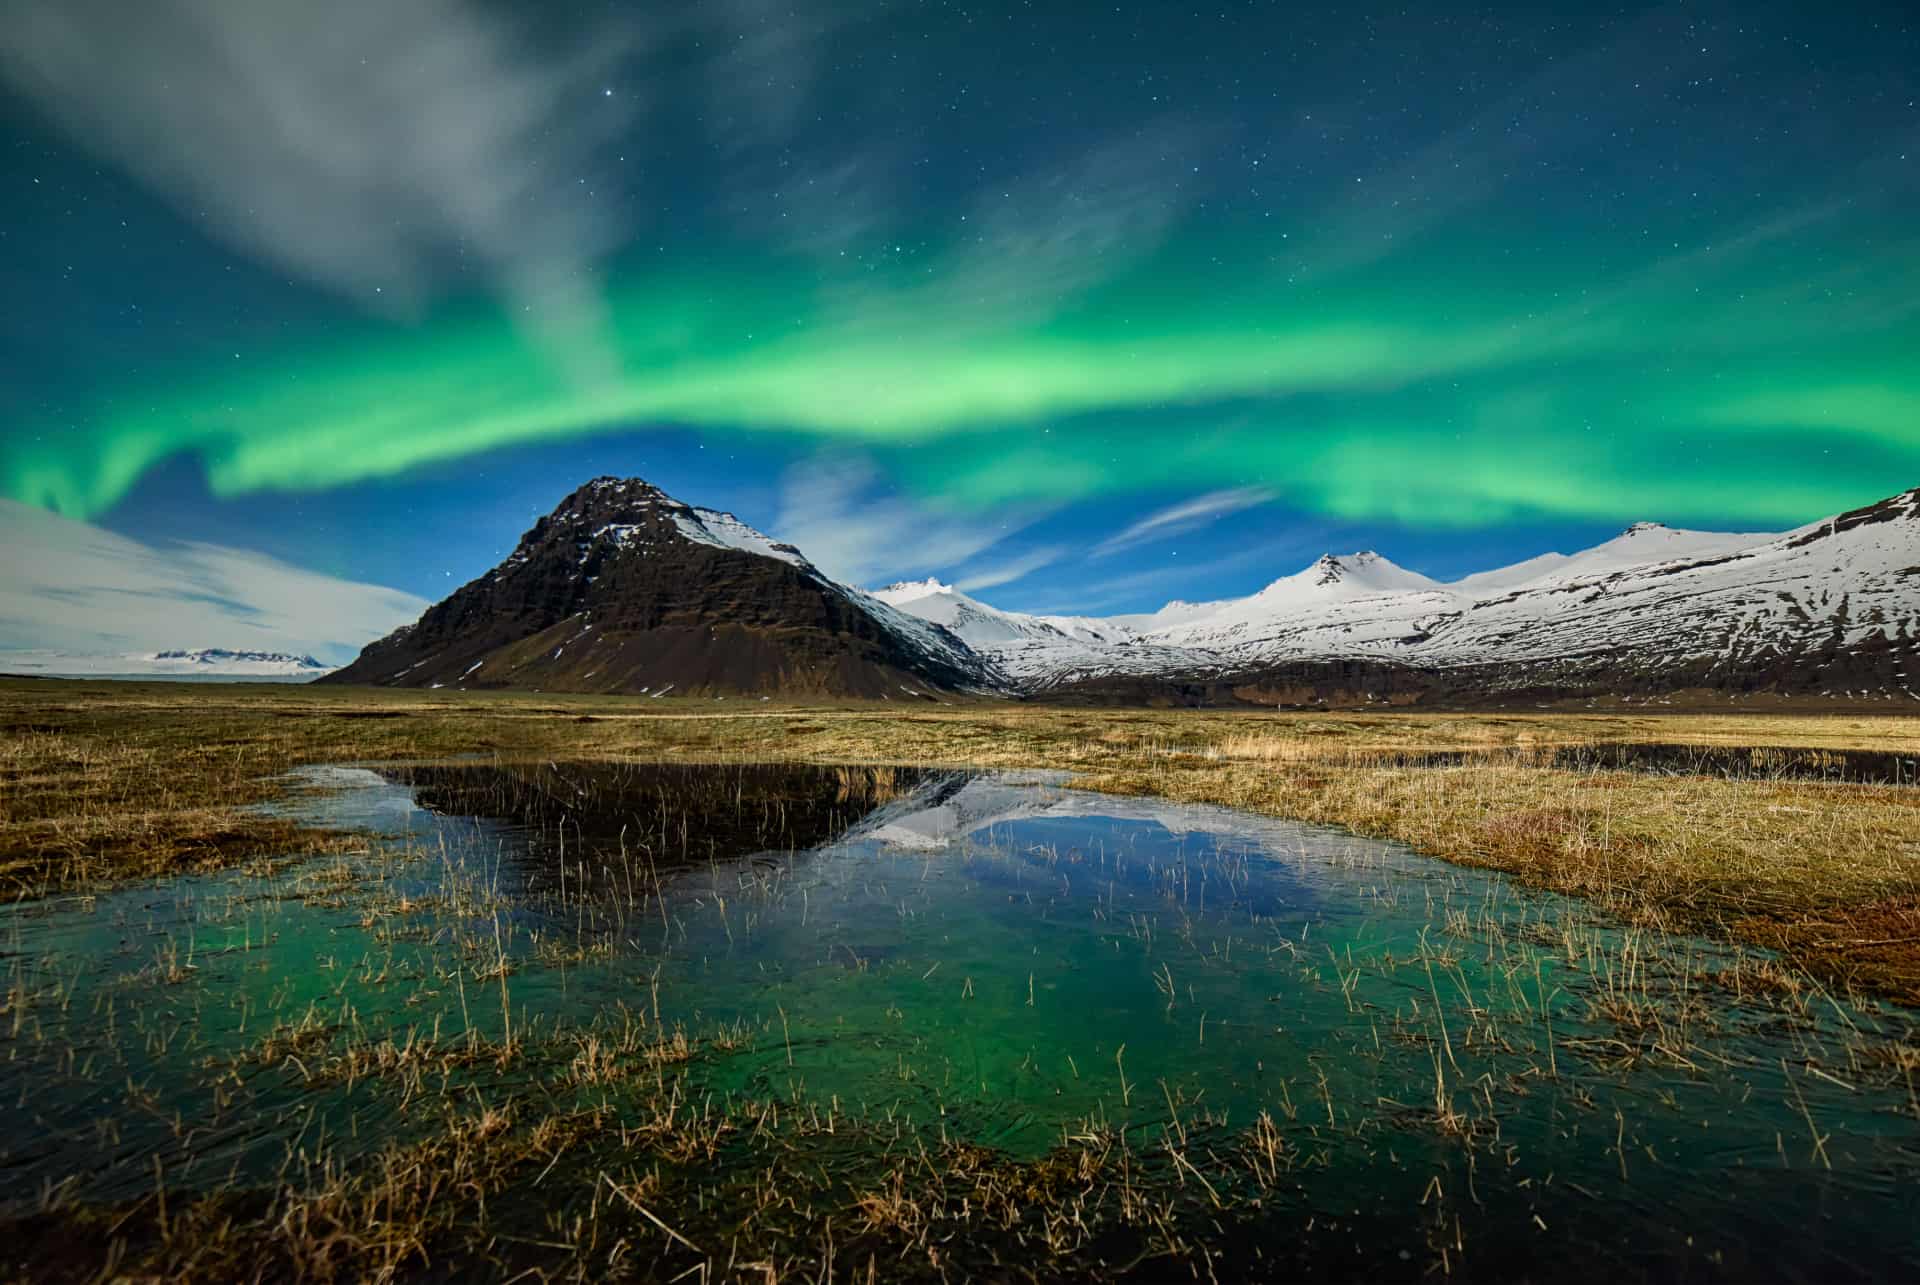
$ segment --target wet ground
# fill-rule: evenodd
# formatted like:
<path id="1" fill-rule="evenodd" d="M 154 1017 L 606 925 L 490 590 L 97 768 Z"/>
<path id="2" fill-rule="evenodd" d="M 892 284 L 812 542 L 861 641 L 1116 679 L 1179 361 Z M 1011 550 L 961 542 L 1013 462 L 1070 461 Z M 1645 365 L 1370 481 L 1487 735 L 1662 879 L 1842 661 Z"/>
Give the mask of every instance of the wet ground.
<path id="1" fill-rule="evenodd" d="M 1031 1173 L 1093 1149 L 1128 1157 L 1121 1200 L 1163 1201 L 1154 1233 L 1089 1232 L 1059 1270 L 1192 1274 L 1168 1246 L 1206 1244 L 1199 1261 L 1222 1274 L 1587 1279 L 1885 1279 L 1920 1275 L 1920 1070 L 1909 1013 L 1830 995 L 1752 951 L 1607 924 L 1583 908 L 1371 840 L 1230 811 L 1073 791 L 1045 773 L 554 764 L 304 771 L 286 808 L 303 819 L 370 832 L 366 851 L 0 911 L 7 1053 L 0 1065 L 0 1192 L 5 1214 L 271 1189 L 445 1128 L 449 1102 L 659 1121 L 663 1094 L 689 1117 L 747 1119 L 650 1199 L 669 1236 L 642 1226 L 665 1276 L 694 1264 L 690 1246 L 734 1227 L 800 1245 L 836 1207 L 842 1228 L 862 1227 L 860 1194 L 897 1172 L 901 1153 L 968 1147 Z M 613 1130 L 489 1202 L 490 1216 L 538 1229 L 620 1160 Z M 814 1195 L 782 1223 L 759 1224 L 725 1167 L 779 1173 Z M 1013 1231 L 970 1230 L 960 1269 L 1049 1261 Z"/>

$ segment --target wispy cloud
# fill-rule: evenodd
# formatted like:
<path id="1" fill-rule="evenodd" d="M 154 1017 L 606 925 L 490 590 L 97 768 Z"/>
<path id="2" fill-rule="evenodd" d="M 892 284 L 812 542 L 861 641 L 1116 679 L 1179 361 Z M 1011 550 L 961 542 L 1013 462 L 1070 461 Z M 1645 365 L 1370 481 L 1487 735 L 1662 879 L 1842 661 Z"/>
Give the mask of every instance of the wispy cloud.
<path id="1" fill-rule="evenodd" d="M 1247 486 L 1207 493 L 1151 513 L 1095 546 L 1089 556 L 1104 557 L 1144 544 L 1173 537 L 1196 529 L 1225 515 L 1266 504 L 1276 496 L 1268 487 Z"/>
<path id="2" fill-rule="evenodd" d="M 694 73 L 694 90 L 705 103 L 704 122 L 718 150 L 733 156 L 793 146 L 811 122 L 823 75 L 831 72 L 836 45 L 843 47 L 853 27 L 876 18 L 875 9 L 856 0 L 707 0 L 678 14 L 694 47 L 679 46 L 672 51 L 677 65 Z"/>
<path id="3" fill-rule="evenodd" d="M 245 0 L 142 0 L 0 0 L 0 78 L 33 99 L 82 142 L 114 160 L 237 249 L 379 311 L 408 315 L 452 278 L 477 273 L 508 301 L 516 318 L 577 375 L 598 378 L 611 371 L 595 261 L 621 230 L 584 182 L 598 147 L 628 123 L 633 96 L 605 93 L 606 75 L 638 39 L 631 24 L 599 31 L 573 50 L 538 52 L 533 32 L 514 28 L 471 0 Z"/>
<path id="4" fill-rule="evenodd" d="M 960 216 L 966 233 L 926 260 L 923 276 L 876 279 L 865 267 L 841 274 L 824 288 L 828 316 L 843 336 L 933 328 L 949 343 L 1046 321 L 1101 286 L 1137 268 L 1158 252 L 1199 199 L 1202 190 L 1180 158 L 1205 147 L 1210 131 L 1191 121 L 1170 119 L 1092 140 L 1073 152 L 973 194 Z M 849 206 L 838 218 L 852 221 L 874 206 L 872 195 L 898 182 L 899 150 L 880 137 L 848 144 L 842 160 L 788 189 L 792 195 Z M 875 220 L 859 225 L 861 232 L 880 225 Z M 835 242 L 816 236 L 823 249 Z"/>
<path id="5" fill-rule="evenodd" d="M 864 456 L 822 456 L 789 469 L 783 481 L 777 532 L 828 574 L 845 583 L 870 584 L 925 575 L 962 564 L 1036 520 L 1037 512 L 1005 512 L 987 517 L 933 507 L 879 491 L 880 473 Z"/>
<path id="6" fill-rule="evenodd" d="M 821 131 L 821 80 L 831 75 L 834 50 L 857 37 L 857 28 L 878 18 L 879 12 L 854 0 L 711 0 L 686 9 L 687 30 L 672 51 L 675 70 L 685 75 L 689 100 L 704 102 L 703 123 L 712 143 L 715 211 L 752 240 L 832 264 L 864 238 L 880 235 L 912 170 L 911 153 L 897 128 Z"/>
<path id="7" fill-rule="evenodd" d="M 935 274 L 935 287 L 965 306 L 976 321 L 1000 325 L 1041 319 L 1086 291 L 1125 272 L 1159 249 L 1196 196 L 1183 182 L 1177 158 L 1201 150 L 1205 132 L 1191 123 L 1167 121 L 1129 136 L 1106 139 L 1064 164 L 1027 176 L 1008 190 L 983 194 L 969 221 L 977 229 L 973 241 L 961 243 Z"/>
<path id="8" fill-rule="evenodd" d="M 309 653 L 328 663 L 345 663 L 367 642 L 419 617 L 428 602 L 398 590 L 332 578 L 256 553 L 205 543 L 154 546 L 27 505 L 0 499 L 0 543 L 10 554 L 0 562 L 0 651 L 52 650 L 80 654 L 116 654 L 205 647 Z"/>
<path id="9" fill-rule="evenodd" d="M 1017 556 L 983 566 L 960 576 L 956 587 L 966 592 L 976 592 L 1019 581 L 1031 574 L 1059 561 L 1067 551 L 1064 547 L 1052 546 L 1032 550 Z"/>

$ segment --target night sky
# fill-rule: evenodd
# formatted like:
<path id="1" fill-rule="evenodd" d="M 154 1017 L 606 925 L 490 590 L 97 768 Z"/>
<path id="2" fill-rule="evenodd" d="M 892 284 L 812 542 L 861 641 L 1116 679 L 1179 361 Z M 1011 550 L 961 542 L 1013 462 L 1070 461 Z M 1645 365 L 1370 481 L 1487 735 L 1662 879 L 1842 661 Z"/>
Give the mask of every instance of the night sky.
<path id="1" fill-rule="evenodd" d="M 863 583 L 938 574 L 1007 607 L 1114 612 L 1250 591 L 1325 551 L 1369 547 L 1438 577 L 1597 542 L 1635 519 L 1730 530 L 1780 530 L 1920 484 L 1920 11 L 1908 4 L 1406 6 L 714 3 L 649 7 L 480 4 L 476 1 L 0 0 L 0 494 L 163 548 L 199 541 L 432 598 L 488 568 L 564 492 L 596 473 L 634 474 L 795 541 L 832 572 Z"/>

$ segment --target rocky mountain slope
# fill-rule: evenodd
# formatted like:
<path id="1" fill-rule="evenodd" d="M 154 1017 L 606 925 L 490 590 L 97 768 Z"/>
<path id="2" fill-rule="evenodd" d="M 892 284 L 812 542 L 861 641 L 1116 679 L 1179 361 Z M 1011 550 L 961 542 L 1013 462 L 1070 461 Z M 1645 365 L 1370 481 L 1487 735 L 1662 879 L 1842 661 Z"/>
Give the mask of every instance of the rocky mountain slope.
<path id="1" fill-rule="evenodd" d="M 583 485 L 525 534 L 505 562 L 429 609 L 419 621 L 367 646 L 357 660 L 322 681 L 416 687 L 515 688 L 640 694 L 793 694 L 900 698 L 1000 686 L 1002 680 L 990 663 L 945 628 L 826 578 L 794 547 L 776 542 L 729 515 L 684 504 L 641 480 L 605 477 Z"/>

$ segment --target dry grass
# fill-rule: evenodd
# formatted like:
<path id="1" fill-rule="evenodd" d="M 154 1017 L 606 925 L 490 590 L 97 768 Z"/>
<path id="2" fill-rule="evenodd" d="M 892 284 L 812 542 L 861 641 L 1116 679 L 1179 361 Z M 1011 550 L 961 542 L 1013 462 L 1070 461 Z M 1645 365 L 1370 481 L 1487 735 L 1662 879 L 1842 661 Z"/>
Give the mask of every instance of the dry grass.
<path id="1" fill-rule="evenodd" d="M 1453 861 L 1503 870 L 1530 884 L 1597 900 L 1634 919 L 1706 929 L 1777 948 L 1827 979 L 1920 1002 L 1920 792 L 1915 789 L 1554 769 L 1538 756 L 1552 748 L 1622 741 L 1920 751 L 1920 718 L 1834 714 L 1279 714 L 1250 711 L 1097 710 L 998 704 L 833 707 L 506 694 L 393 692 L 322 688 L 106 684 L 0 680 L 0 887 L 12 898 L 337 843 L 245 809 L 281 788 L 269 778 L 301 763 L 432 758 L 465 753 L 686 761 L 796 761 L 1068 768 L 1088 787 L 1241 807 L 1392 839 Z M 1406 765 L 1407 754 L 1475 751 L 1471 762 L 1443 768 Z"/>

